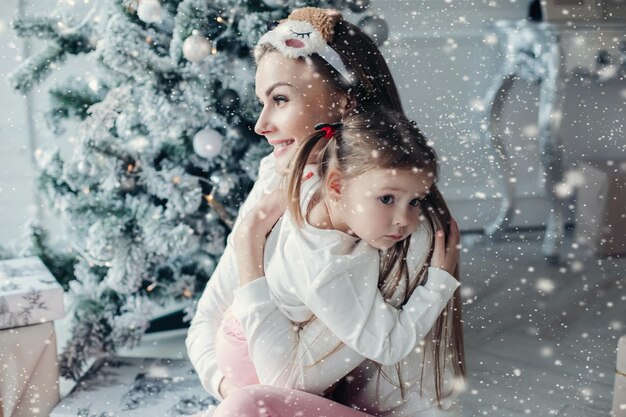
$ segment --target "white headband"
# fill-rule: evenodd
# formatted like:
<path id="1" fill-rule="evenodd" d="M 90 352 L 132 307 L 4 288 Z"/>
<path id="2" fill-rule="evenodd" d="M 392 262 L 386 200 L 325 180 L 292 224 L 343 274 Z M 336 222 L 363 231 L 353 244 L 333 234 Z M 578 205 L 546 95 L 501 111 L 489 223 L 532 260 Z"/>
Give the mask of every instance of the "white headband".
<path id="1" fill-rule="evenodd" d="M 347 69 L 338 53 L 327 44 L 320 33 L 311 23 L 301 20 L 285 20 L 272 30 L 263 35 L 257 44 L 257 46 L 268 43 L 277 49 L 283 55 L 290 58 L 297 58 L 309 56 L 315 52 L 320 56 L 334 69 L 350 83 L 352 83 L 353 78 L 351 73 Z"/>

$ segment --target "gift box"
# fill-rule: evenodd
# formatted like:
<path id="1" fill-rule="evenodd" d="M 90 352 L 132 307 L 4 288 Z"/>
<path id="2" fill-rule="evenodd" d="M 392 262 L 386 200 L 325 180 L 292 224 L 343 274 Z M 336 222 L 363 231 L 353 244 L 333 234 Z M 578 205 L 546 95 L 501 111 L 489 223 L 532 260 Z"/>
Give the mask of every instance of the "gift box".
<path id="1" fill-rule="evenodd" d="M 613 401 L 613 417 L 626 417 L 626 335 L 620 338 L 618 343 L 616 367 Z"/>
<path id="2" fill-rule="evenodd" d="M 95 416 L 102 417 L 125 416 L 129 417 L 162 416 L 166 417 L 183 416 L 205 411 L 210 405 L 214 405 L 218 402 L 204 390 L 191 364 L 186 360 L 121 357 L 111 357 L 97 360 L 67 397 L 63 398 L 50 415 L 50 417 L 88 417 Z"/>
<path id="3" fill-rule="evenodd" d="M 6 329 L 52 321 L 64 317 L 63 296 L 63 291 L 61 287 L 39 258 L 34 257 L 15 259 L 0 261 L 0 329 Z"/>
<path id="4" fill-rule="evenodd" d="M 0 330 L 0 416 L 7 417 L 23 417 L 48 416 L 50 412 L 59 401 L 59 388 L 58 384 L 59 372 L 57 359 L 56 338 L 53 323 L 48 322 L 41 324 L 10 329 Z"/>
<path id="5" fill-rule="evenodd" d="M 0 417 L 22 417 L 47 416 L 59 399 L 59 389 L 58 385 L 59 371 L 57 359 L 56 336 L 52 320 L 64 317 L 63 298 L 63 290 L 38 257 L 25 258 L 0 261 Z"/>
<path id="6" fill-rule="evenodd" d="M 591 161 L 579 164 L 580 184 L 577 192 L 576 211 L 576 237 L 577 241 L 592 248 L 597 255 L 606 256 L 622 254 L 626 253 L 626 192 L 624 184 L 626 184 L 626 161 Z"/>

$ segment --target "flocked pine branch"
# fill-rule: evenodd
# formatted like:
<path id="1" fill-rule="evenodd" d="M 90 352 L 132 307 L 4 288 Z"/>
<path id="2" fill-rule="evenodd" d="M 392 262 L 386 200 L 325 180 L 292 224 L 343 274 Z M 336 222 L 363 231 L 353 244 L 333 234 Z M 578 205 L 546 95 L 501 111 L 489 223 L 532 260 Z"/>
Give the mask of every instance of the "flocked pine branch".
<path id="1" fill-rule="evenodd" d="M 269 153 L 268 145 L 252 132 L 259 109 L 254 94 L 251 49 L 271 22 L 285 17 L 290 9 L 302 5 L 299 0 L 275 1 L 219 0 L 161 0 L 162 11 L 141 21 L 136 0 L 112 0 L 99 2 L 98 15 L 83 19 L 73 28 L 56 18 L 24 17 L 12 23 L 19 36 L 37 38 L 48 44 L 44 52 L 28 59 L 12 74 L 13 86 L 24 93 L 48 76 L 52 68 L 68 61 L 67 56 L 86 53 L 98 69 L 93 73 L 79 70 L 72 78 L 52 88 L 49 118 L 54 132 L 63 137 L 62 120 L 73 119 L 80 123 L 68 152 L 43 149 L 36 152 L 39 169 L 38 186 L 47 204 L 66 225 L 61 265 L 73 267 L 72 276 L 64 282 L 69 289 L 72 336 L 60 355 L 62 376 L 78 379 L 89 358 L 136 345 L 148 327 L 153 306 L 176 302 L 189 313 L 223 252 L 232 221 L 256 178 L 260 159 Z M 46 250 L 46 239 L 38 239 L 39 254 L 49 259 L 62 256 L 51 247 Z M 207 56 L 198 58 L 192 53 L 197 42 L 210 46 Z M 343 0 L 307 1 L 310 6 L 342 6 Z M 218 152 L 205 153 L 207 142 Z"/>

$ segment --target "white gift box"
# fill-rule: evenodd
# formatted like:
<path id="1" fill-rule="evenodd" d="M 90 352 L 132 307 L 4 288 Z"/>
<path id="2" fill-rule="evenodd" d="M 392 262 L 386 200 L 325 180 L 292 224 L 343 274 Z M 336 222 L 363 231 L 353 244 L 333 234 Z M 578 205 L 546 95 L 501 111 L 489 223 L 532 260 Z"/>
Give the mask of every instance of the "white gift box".
<path id="1" fill-rule="evenodd" d="M 10 329 L 0 330 L 0 416 L 9 417 L 26 417 L 47 416 L 57 403 L 59 399 L 59 387 L 58 383 L 59 369 L 57 360 L 56 339 L 53 322 L 39 324 Z"/>
<path id="2" fill-rule="evenodd" d="M 34 257 L 0 261 L 0 329 L 5 329 L 43 323 L 64 317 L 63 292 L 61 287 L 39 258 Z"/>
<path id="3" fill-rule="evenodd" d="M 198 377 L 188 360 L 143 358 L 112 357 L 97 360 L 68 396 L 62 399 L 50 415 L 50 417 L 106 417 L 121 416 L 130 417 L 161 416 L 165 417 L 184 416 L 205 411 L 217 402 L 202 387 Z"/>
<path id="4" fill-rule="evenodd" d="M 613 398 L 613 417 L 626 417 L 626 334 L 619 339 L 617 353 L 616 367 L 615 382 Z"/>

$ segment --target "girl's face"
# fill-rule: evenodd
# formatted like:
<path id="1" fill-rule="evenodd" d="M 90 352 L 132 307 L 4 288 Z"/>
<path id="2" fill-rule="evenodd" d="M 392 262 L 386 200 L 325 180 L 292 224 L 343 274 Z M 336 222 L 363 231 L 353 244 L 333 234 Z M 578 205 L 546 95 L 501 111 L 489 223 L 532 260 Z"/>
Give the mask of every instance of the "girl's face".
<path id="1" fill-rule="evenodd" d="M 373 169 L 342 182 L 338 206 L 339 222 L 344 232 L 354 234 L 375 248 L 382 250 L 390 249 L 395 243 L 408 237 L 415 231 L 420 221 L 420 202 L 428 193 L 433 183 L 432 176 L 425 172 L 415 172 L 409 170 Z"/>
<path id="2" fill-rule="evenodd" d="M 264 55 L 258 64 L 256 75 L 256 94 L 263 107 L 255 127 L 255 133 L 264 136 L 273 147 L 276 160 L 276 172 L 282 175 L 287 173 L 289 165 L 294 156 L 299 145 L 314 132 L 314 126 L 319 123 L 333 123 L 339 121 L 341 116 L 340 108 L 345 108 L 346 99 L 339 94 L 333 92 L 320 74 L 314 72 L 313 68 L 302 60 L 287 58 L 277 52 L 269 52 Z M 313 162 L 318 153 L 313 151 L 309 162 Z"/>

